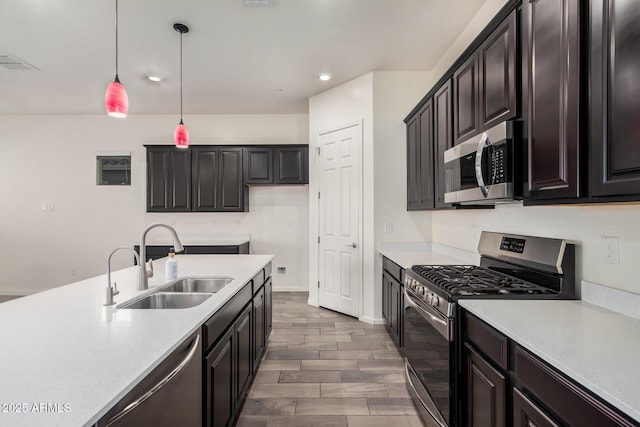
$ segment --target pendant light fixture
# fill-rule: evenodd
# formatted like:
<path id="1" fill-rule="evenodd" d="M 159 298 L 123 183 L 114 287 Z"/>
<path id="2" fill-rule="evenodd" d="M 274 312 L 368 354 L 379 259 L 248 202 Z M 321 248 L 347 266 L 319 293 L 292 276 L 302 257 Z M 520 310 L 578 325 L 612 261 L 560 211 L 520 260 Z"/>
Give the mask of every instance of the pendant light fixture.
<path id="1" fill-rule="evenodd" d="M 187 148 L 189 145 L 189 134 L 187 129 L 184 125 L 183 120 L 183 64 L 182 44 L 183 34 L 188 33 L 189 29 L 186 25 L 179 23 L 175 23 L 173 27 L 175 31 L 180 32 L 180 122 L 176 127 L 174 133 L 174 139 L 176 147 L 181 148 Z"/>
<path id="2" fill-rule="evenodd" d="M 119 80 L 118 71 L 118 0 L 116 0 L 116 16 L 115 49 L 116 54 L 115 57 L 116 71 L 115 78 L 109 85 L 105 93 L 105 106 L 108 115 L 113 117 L 122 118 L 126 117 L 128 113 L 128 97 L 124 87 Z"/>

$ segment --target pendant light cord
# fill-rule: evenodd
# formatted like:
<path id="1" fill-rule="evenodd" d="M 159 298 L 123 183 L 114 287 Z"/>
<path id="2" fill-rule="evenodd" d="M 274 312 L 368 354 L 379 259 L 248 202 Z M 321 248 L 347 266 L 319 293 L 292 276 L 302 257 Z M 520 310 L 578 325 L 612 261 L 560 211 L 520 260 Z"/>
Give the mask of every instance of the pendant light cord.
<path id="1" fill-rule="evenodd" d="M 180 90 L 180 102 L 181 120 L 181 124 L 183 120 L 183 51 L 182 53 L 183 47 L 183 32 L 180 32 L 180 85 L 181 83 Z"/>
<path id="2" fill-rule="evenodd" d="M 115 22 L 116 22 L 115 43 L 116 48 L 115 50 L 115 54 L 116 74 L 116 78 L 118 74 L 118 26 L 119 28 L 118 21 L 118 0 L 115 1 L 116 5 L 116 17 Z"/>

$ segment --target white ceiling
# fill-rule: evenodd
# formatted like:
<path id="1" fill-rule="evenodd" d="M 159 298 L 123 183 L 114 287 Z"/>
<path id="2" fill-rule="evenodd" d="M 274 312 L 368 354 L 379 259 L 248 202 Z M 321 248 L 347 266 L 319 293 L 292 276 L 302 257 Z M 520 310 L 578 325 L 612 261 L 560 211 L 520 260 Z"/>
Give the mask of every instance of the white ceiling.
<path id="1" fill-rule="evenodd" d="M 130 114 L 179 113 L 179 34 L 172 29 L 174 22 L 183 22 L 192 30 L 184 36 L 184 114 L 307 113 L 309 97 L 371 71 L 382 70 L 430 70 L 485 0 L 274 0 L 269 8 L 244 8 L 241 0 L 120 0 L 120 78 L 129 96 Z M 0 0 L 0 54 L 11 54 L 37 67 L 40 71 L 11 71 L 0 67 L 0 114 L 91 114 L 104 112 L 104 92 L 115 73 L 115 0 Z M 148 73 L 157 73 L 165 79 L 159 83 L 148 82 L 144 76 Z M 322 71 L 334 75 L 330 82 L 321 82 L 316 77 Z"/>

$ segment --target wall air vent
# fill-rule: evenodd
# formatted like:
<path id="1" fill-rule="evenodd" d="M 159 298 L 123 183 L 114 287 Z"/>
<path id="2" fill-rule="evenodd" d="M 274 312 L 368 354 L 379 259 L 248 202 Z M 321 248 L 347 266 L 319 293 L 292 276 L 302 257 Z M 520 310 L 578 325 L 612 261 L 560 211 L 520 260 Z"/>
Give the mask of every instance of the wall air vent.
<path id="1" fill-rule="evenodd" d="M 272 0 L 242 0 L 245 7 L 268 7 L 272 5 Z"/>
<path id="2" fill-rule="evenodd" d="M 38 68 L 14 56 L 6 54 L 0 54 L 0 66 L 10 70 L 39 70 Z"/>

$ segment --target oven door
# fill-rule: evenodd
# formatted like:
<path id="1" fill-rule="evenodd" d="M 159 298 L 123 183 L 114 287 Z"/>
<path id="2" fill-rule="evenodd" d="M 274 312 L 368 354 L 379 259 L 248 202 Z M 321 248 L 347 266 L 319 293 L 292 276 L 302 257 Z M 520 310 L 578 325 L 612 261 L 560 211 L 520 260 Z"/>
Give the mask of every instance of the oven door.
<path id="1" fill-rule="evenodd" d="M 405 303 L 403 328 L 404 332 L 405 365 L 409 391 L 413 398 L 427 426 L 446 427 L 451 425 L 451 417 L 454 412 L 453 401 L 452 375 L 453 341 L 453 321 L 425 304 L 410 290 L 405 287 Z"/>

